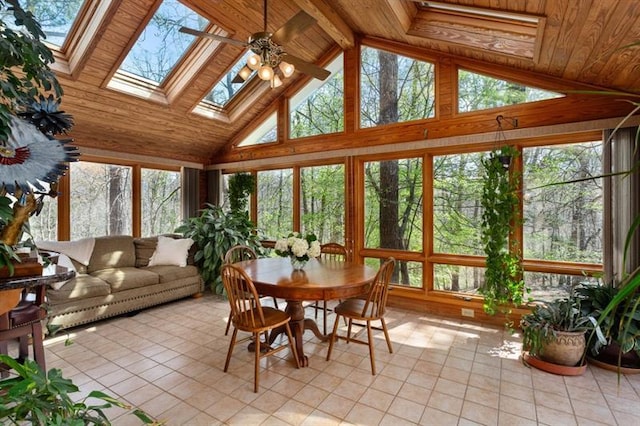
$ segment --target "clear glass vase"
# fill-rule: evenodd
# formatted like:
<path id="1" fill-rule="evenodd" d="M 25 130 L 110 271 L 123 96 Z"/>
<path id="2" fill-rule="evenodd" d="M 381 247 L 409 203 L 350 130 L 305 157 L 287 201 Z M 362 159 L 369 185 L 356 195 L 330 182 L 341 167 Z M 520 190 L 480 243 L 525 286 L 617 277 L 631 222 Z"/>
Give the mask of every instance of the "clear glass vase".
<path id="1" fill-rule="evenodd" d="M 294 270 L 302 270 L 305 266 L 307 262 L 307 260 L 300 259 L 295 256 L 290 256 L 291 265 Z"/>

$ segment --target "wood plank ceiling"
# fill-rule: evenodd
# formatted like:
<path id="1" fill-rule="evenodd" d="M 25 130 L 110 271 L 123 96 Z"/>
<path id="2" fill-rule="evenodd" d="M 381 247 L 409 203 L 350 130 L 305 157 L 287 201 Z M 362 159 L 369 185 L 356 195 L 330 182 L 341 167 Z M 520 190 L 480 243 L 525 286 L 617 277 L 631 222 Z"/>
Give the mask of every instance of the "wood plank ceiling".
<path id="1" fill-rule="evenodd" d="M 601 87 L 640 94 L 640 58 L 637 47 L 623 48 L 640 40 L 640 0 L 452 0 L 445 3 L 523 15 L 537 19 L 537 23 L 522 24 L 522 31 L 514 31 L 500 18 L 490 18 L 501 24 L 480 26 L 466 13 L 437 10 L 411 0 L 270 0 L 268 19 L 269 31 L 274 31 L 302 9 L 318 21 L 286 45 L 287 52 L 323 66 L 332 50 L 352 48 L 358 37 L 375 37 L 447 54 Z M 74 43 L 58 55 L 60 59 L 55 67 L 65 90 L 63 109 L 72 114 L 76 123 L 71 135 L 79 146 L 188 161 L 206 164 L 242 130 L 251 126 L 260 114 L 281 95 L 286 87 L 305 76 L 297 72 L 282 88 L 271 90 L 266 82 L 251 81 L 249 87 L 227 110 L 220 112 L 218 120 L 194 114 L 193 109 L 244 52 L 243 48 L 223 43 L 213 49 L 202 43 L 199 47 L 205 54 L 197 61 L 185 63 L 179 76 L 181 89 L 175 93 L 165 94 L 163 103 L 129 95 L 106 87 L 131 46 L 159 4 L 159 0 L 101 0 L 83 18 L 87 23 L 84 34 L 75 34 Z M 243 41 L 263 26 L 262 2 L 255 0 L 183 0 L 186 4 L 229 33 L 229 37 Z"/>

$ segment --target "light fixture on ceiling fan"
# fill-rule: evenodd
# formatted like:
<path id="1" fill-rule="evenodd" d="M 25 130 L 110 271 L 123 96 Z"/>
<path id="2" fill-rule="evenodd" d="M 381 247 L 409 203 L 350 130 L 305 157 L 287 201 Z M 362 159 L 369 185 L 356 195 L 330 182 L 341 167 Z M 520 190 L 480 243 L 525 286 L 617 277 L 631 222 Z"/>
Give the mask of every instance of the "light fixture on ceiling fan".
<path id="1" fill-rule="evenodd" d="M 263 80 L 269 81 L 272 88 L 278 87 L 283 84 L 283 79 L 291 76 L 296 69 L 317 79 L 324 80 L 330 75 L 329 71 L 301 59 L 286 52 L 282 45 L 290 40 L 296 35 L 315 23 L 315 19 L 303 11 L 298 13 L 273 34 L 267 31 L 267 15 L 268 7 L 267 0 L 264 0 L 264 31 L 252 34 L 246 43 L 232 39 L 184 27 L 180 28 L 180 32 L 208 38 L 243 47 L 248 47 L 253 53 L 248 59 L 246 64 L 233 79 L 232 83 L 242 83 L 250 77 L 253 71 L 257 71 L 258 77 Z"/>

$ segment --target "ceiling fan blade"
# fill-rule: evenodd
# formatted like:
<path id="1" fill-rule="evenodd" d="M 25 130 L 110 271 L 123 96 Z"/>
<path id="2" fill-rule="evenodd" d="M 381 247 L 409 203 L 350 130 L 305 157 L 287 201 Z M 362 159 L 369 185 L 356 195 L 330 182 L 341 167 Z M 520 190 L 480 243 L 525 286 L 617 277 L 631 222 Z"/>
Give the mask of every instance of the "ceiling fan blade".
<path id="1" fill-rule="evenodd" d="M 310 26 L 314 24 L 316 20 L 305 12 L 301 11 L 288 21 L 272 35 L 272 41 L 280 45 L 285 44 L 292 39 L 299 33 L 303 32 Z"/>
<path id="2" fill-rule="evenodd" d="M 246 47 L 247 43 L 239 41 L 229 38 L 201 31 L 200 31 L 185 27 L 182 27 L 178 30 L 183 33 L 201 37 L 209 38 L 215 40 L 231 44 L 242 47 Z"/>
<path id="3" fill-rule="evenodd" d="M 295 66 L 296 69 L 301 72 L 309 75 L 317 79 L 321 80 L 325 80 L 331 73 L 331 72 L 314 64 L 305 61 L 295 56 L 288 54 L 283 54 L 283 60 Z"/>

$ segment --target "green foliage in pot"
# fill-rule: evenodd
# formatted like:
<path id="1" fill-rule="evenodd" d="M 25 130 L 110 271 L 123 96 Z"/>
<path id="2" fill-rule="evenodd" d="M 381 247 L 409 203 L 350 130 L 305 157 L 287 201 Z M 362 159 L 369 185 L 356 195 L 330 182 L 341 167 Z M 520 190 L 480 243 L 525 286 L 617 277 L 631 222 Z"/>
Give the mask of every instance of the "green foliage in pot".
<path id="1" fill-rule="evenodd" d="M 241 244 L 250 246 L 258 253 L 262 253 L 263 249 L 255 226 L 248 217 L 246 212 L 238 211 L 224 212 L 221 207 L 207 204 L 207 208 L 203 209 L 198 217 L 189 218 L 185 223 L 176 229 L 177 232 L 194 240 L 197 248 L 194 259 L 206 284 L 217 294 L 223 294 L 223 287 L 220 274 L 220 269 L 223 263 L 223 259 L 226 253 L 231 247 Z"/>
<path id="2" fill-rule="evenodd" d="M 21 8 L 18 0 L 0 0 L 0 73 L 2 77 L 0 87 L 0 93 L 3 100 L 0 104 L 0 144 L 7 141 L 11 131 L 9 125 L 13 115 L 17 112 L 28 108 L 44 92 L 53 91 L 55 98 L 50 105 L 56 107 L 63 92 L 54 73 L 49 67 L 55 60 L 53 53 L 42 41 L 45 37 L 40 25 L 35 19 L 31 12 L 26 11 Z M 11 25 L 4 24 L 3 20 L 12 20 Z M 21 28 L 15 30 L 16 25 Z"/>
<path id="3" fill-rule="evenodd" d="M 501 159 L 504 155 L 513 158 L 518 155 L 518 151 L 508 145 L 496 150 L 492 151 L 490 155 L 482 160 L 484 171 L 484 178 L 481 202 L 483 209 L 481 229 L 481 238 L 486 256 L 486 265 L 484 285 L 480 288 L 480 292 L 484 297 L 484 310 L 489 314 L 494 315 L 499 311 L 509 314 L 509 305 L 519 306 L 524 300 L 524 292 L 523 270 L 517 241 L 510 238 L 512 226 L 520 221 L 519 208 L 519 195 L 520 175 L 510 171 Z"/>
<path id="4" fill-rule="evenodd" d="M 235 173 L 229 177 L 228 184 L 228 196 L 230 208 L 231 211 L 246 211 L 247 209 L 249 196 L 254 192 L 255 188 L 256 180 L 254 175 L 250 173 Z"/>
<path id="5" fill-rule="evenodd" d="M 623 289 L 618 282 L 608 285 L 586 284 L 576 289 L 584 300 L 581 307 L 583 315 L 590 315 L 597 319 L 604 338 L 593 336 L 589 339 L 589 349 L 591 354 L 595 356 L 599 354 L 604 347 L 614 342 L 620 346 L 620 354 L 625 354 L 634 351 L 640 357 L 640 312 L 636 309 L 640 301 L 640 296 L 635 291 L 623 299 L 618 296 Z M 615 309 L 607 310 L 613 301 L 619 301 Z"/>
<path id="6" fill-rule="evenodd" d="M 520 325 L 523 331 L 523 347 L 533 356 L 538 356 L 544 353 L 545 344 L 556 339 L 558 331 L 570 332 L 585 331 L 593 327 L 595 320 L 590 319 L 589 315 L 584 313 L 581 309 L 582 298 L 575 291 L 570 296 L 566 298 L 555 299 L 549 302 L 537 302 L 531 313 L 522 316 Z"/>
<path id="7" fill-rule="evenodd" d="M 93 391 L 79 401 L 74 401 L 70 395 L 79 391 L 78 387 L 70 380 L 63 377 L 60 369 L 51 369 L 47 374 L 32 360 L 26 359 L 23 365 L 6 355 L 0 355 L 0 362 L 5 364 L 16 372 L 18 376 L 0 381 L 0 418 L 4 424 L 59 425 L 79 426 L 88 425 L 111 425 L 103 410 L 116 406 L 130 411 L 131 407 L 119 401 L 100 391 Z M 158 424 L 144 412 L 136 409 L 131 412 L 145 424 Z M 89 404 L 89 400 L 98 400 L 100 405 Z"/>

